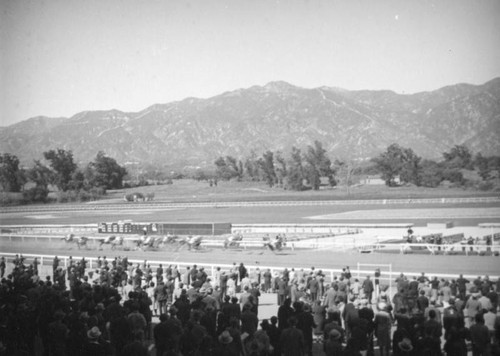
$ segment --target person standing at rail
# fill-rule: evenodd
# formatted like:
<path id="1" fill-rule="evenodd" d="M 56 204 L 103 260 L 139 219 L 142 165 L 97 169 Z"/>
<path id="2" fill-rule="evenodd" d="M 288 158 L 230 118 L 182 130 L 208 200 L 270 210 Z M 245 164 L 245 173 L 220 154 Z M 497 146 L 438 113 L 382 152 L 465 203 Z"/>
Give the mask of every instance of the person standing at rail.
<path id="1" fill-rule="evenodd" d="M 55 281 L 56 271 L 59 266 L 60 259 L 59 259 L 57 255 L 56 255 L 53 260 L 52 268 L 53 270 L 53 276 L 52 276 L 54 281 Z"/>
<path id="2" fill-rule="evenodd" d="M 372 280 L 371 280 L 369 275 L 367 275 L 365 280 L 363 282 L 362 287 L 365 296 L 368 301 L 369 304 L 373 303 L 372 302 L 373 294 L 374 290 L 374 286 Z"/>
<path id="3" fill-rule="evenodd" d="M 5 273 L 6 265 L 5 258 L 2 256 L 0 260 L 0 278 L 3 278 Z"/>

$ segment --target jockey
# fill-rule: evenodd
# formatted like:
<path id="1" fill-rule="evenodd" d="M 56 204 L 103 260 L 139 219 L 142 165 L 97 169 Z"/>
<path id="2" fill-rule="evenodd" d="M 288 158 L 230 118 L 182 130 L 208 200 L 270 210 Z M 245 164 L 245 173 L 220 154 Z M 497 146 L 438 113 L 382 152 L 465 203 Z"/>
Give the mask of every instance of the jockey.
<path id="1" fill-rule="evenodd" d="M 202 240 L 202 236 L 198 235 L 199 236 L 193 236 L 188 242 L 189 245 L 196 248 L 200 246 Z"/>
<path id="2" fill-rule="evenodd" d="M 104 244 L 109 244 L 116 238 L 115 235 L 111 235 L 105 238 L 107 239 L 104 240 Z"/>

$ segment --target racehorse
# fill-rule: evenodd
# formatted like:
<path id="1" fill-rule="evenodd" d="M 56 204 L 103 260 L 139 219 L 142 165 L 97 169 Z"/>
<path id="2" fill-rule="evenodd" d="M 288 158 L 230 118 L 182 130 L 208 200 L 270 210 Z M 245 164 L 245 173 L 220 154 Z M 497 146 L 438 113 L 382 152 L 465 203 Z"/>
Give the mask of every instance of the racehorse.
<path id="1" fill-rule="evenodd" d="M 84 246 L 87 247 L 88 237 L 82 236 L 78 237 L 71 233 L 62 238 L 66 243 L 76 243 L 76 244 L 78 248 L 79 249 Z"/>
<path id="2" fill-rule="evenodd" d="M 101 250 L 103 249 L 103 245 L 107 244 L 111 245 L 111 250 L 116 250 L 114 249 L 118 246 L 123 246 L 124 238 L 121 236 L 110 235 L 104 239 L 101 239 L 100 242 L 99 249 Z"/>
<path id="3" fill-rule="evenodd" d="M 157 247 L 163 247 L 169 244 L 173 244 L 179 241 L 179 237 L 180 236 L 167 234 L 166 236 L 160 237 L 162 236 L 157 237 L 155 242 L 156 242 Z"/>
<path id="4" fill-rule="evenodd" d="M 275 238 L 275 239 L 271 241 L 271 239 L 267 235 L 263 238 L 264 244 L 264 248 L 268 248 L 275 253 L 276 249 L 277 251 L 281 251 L 282 249 L 286 244 L 286 237 L 280 234 L 278 234 Z"/>
<path id="5" fill-rule="evenodd" d="M 163 239 L 164 238 L 160 236 L 148 235 L 142 235 L 136 240 L 135 241 L 137 248 L 142 250 L 145 248 L 154 248 L 154 249 L 159 247 L 159 245 Z"/>
<path id="6" fill-rule="evenodd" d="M 224 242 L 224 249 L 226 249 L 229 247 L 239 247 L 240 243 L 243 239 L 243 235 L 240 233 L 236 233 L 238 234 L 234 234 L 227 237 Z"/>
<path id="7" fill-rule="evenodd" d="M 199 235 L 194 235 L 196 236 L 188 236 L 183 239 L 179 241 L 180 246 L 177 248 L 179 249 L 184 245 L 188 245 L 188 250 L 194 249 L 195 250 L 199 250 L 203 239 L 203 236 Z"/>

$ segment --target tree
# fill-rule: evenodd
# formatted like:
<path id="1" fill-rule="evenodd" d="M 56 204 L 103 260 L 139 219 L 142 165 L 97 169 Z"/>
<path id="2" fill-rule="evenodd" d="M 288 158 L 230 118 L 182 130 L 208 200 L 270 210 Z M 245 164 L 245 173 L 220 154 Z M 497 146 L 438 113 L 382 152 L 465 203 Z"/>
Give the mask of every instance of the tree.
<path id="1" fill-rule="evenodd" d="M 243 174 L 243 170 L 241 161 L 237 161 L 235 157 L 230 156 L 226 156 L 226 163 L 227 167 L 231 170 L 233 177 L 237 177 L 237 181 L 241 181 Z"/>
<path id="2" fill-rule="evenodd" d="M 387 150 L 377 157 L 372 159 L 376 166 L 377 170 L 381 173 L 381 177 L 385 182 L 387 186 L 396 186 L 395 178 L 399 177 L 401 182 L 406 183 L 412 183 L 420 186 L 420 164 L 421 158 L 414 153 L 410 148 L 404 148 L 396 144 L 392 144 L 387 149 Z"/>
<path id="3" fill-rule="evenodd" d="M 53 171 L 53 182 L 59 189 L 63 191 L 67 191 L 70 187 L 70 183 L 73 174 L 76 170 L 77 166 L 73 159 L 73 155 L 71 150 L 67 151 L 62 149 L 57 149 L 57 151 L 53 150 L 48 151 L 43 153 L 46 160 L 48 160 Z"/>
<path id="4" fill-rule="evenodd" d="M 230 156 L 226 156 L 226 158 L 220 157 L 214 162 L 216 167 L 216 175 L 221 179 L 225 180 L 229 180 L 234 177 L 238 177 L 238 167 L 235 159 Z"/>
<path id="5" fill-rule="evenodd" d="M 289 161 L 287 178 L 288 182 L 287 186 L 291 189 L 300 191 L 305 189 L 303 182 L 304 180 L 304 168 L 303 166 L 301 150 L 295 147 L 292 147 L 291 157 Z"/>
<path id="6" fill-rule="evenodd" d="M 91 188 L 91 187 L 86 180 L 85 175 L 81 170 L 77 169 L 72 175 L 71 179 L 68 185 L 68 190 L 72 190 L 76 191 L 83 190 L 87 190 Z"/>
<path id="7" fill-rule="evenodd" d="M 443 180 L 443 168 L 437 162 L 430 160 L 424 160 L 421 162 L 421 166 L 420 181 L 422 186 L 427 187 L 433 187 L 431 188 L 438 187 Z"/>
<path id="8" fill-rule="evenodd" d="M 335 160 L 334 165 L 337 169 L 338 175 L 342 177 L 343 177 L 345 184 L 346 188 L 347 196 L 350 196 L 350 186 L 353 184 L 352 177 L 355 171 L 359 168 L 355 161 L 350 159 L 345 161 Z"/>
<path id="9" fill-rule="evenodd" d="M 51 181 L 53 176 L 53 172 L 49 168 L 42 164 L 39 160 L 35 160 L 33 167 L 27 170 L 27 178 L 31 181 L 35 183 L 37 187 L 48 189 L 48 185 L 49 185 Z"/>
<path id="10" fill-rule="evenodd" d="M 274 157 L 276 162 L 275 169 L 276 174 L 277 182 L 280 186 L 284 186 L 283 185 L 288 173 L 287 168 L 287 164 L 285 159 L 280 151 L 276 152 L 275 157 Z"/>
<path id="11" fill-rule="evenodd" d="M 259 179 L 259 166 L 257 161 L 258 161 L 256 153 L 252 150 L 250 153 L 250 157 L 248 157 L 245 161 L 244 166 L 246 175 L 247 175 L 250 180 L 254 181 Z"/>
<path id="12" fill-rule="evenodd" d="M 420 164 L 421 158 L 414 153 L 412 149 L 408 148 L 404 148 L 402 152 L 402 164 L 401 168 L 400 177 L 401 182 L 406 183 L 411 183 L 417 186 L 421 186 L 421 169 Z"/>
<path id="13" fill-rule="evenodd" d="M 0 184 L 4 191 L 11 192 L 19 192 L 21 188 L 24 183 L 23 173 L 19 166 L 19 160 L 16 156 L 9 153 L 5 153 L 0 156 Z"/>
<path id="14" fill-rule="evenodd" d="M 388 147 L 386 151 L 379 155 L 379 156 L 372 159 L 376 166 L 377 170 L 381 175 L 381 177 L 385 182 L 387 186 L 391 187 L 396 185 L 395 179 L 399 174 L 402 168 L 402 148 L 397 144 L 393 144 Z"/>
<path id="15" fill-rule="evenodd" d="M 475 158 L 474 160 L 474 164 L 478 171 L 479 176 L 484 180 L 488 180 L 490 178 L 491 174 L 491 170 L 488 163 L 488 158 L 481 155 L 483 154 L 479 153 L 478 153 Z"/>
<path id="16" fill-rule="evenodd" d="M 314 190 L 319 190 L 320 185 L 321 181 L 321 177 L 328 177 L 330 185 L 334 186 L 336 183 L 334 177 L 334 173 L 330 159 L 326 156 L 326 150 L 322 146 L 322 145 L 319 141 L 315 141 L 313 146 L 308 146 L 307 152 L 304 158 L 307 163 L 305 169 L 307 180 L 308 182 Z"/>
<path id="17" fill-rule="evenodd" d="M 274 164 L 274 156 L 273 152 L 268 150 L 268 151 L 263 154 L 262 158 L 259 159 L 258 162 L 259 167 L 267 184 L 271 187 L 273 187 L 277 180 Z"/>
<path id="18" fill-rule="evenodd" d="M 472 154 L 468 147 L 464 145 L 456 145 L 448 152 L 444 152 L 443 155 L 446 164 L 448 168 L 457 168 L 461 169 L 463 168 L 468 169 L 472 169 Z"/>
<path id="19" fill-rule="evenodd" d="M 118 164 L 116 160 L 107 156 L 101 151 L 99 150 L 94 161 L 89 163 L 89 169 L 93 171 L 93 174 L 88 182 L 89 185 L 93 187 L 98 187 L 106 189 L 120 189 L 123 185 L 123 179 L 127 173 L 126 169 Z M 80 181 L 81 176 L 76 174 L 76 184 Z"/>
<path id="20" fill-rule="evenodd" d="M 486 157 L 479 153 L 475 156 L 474 163 L 475 167 L 478 171 L 479 176 L 484 180 L 488 180 L 495 177 L 495 172 L 497 177 L 500 177 L 500 156 L 490 156 Z"/>

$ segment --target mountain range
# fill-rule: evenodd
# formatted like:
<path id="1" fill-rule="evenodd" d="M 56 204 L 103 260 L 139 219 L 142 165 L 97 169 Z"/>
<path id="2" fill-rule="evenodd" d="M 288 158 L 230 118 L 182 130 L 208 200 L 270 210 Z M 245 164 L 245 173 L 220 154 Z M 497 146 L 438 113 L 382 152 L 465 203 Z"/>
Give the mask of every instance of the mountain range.
<path id="1" fill-rule="evenodd" d="M 432 91 L 405 95 L 386 90 L 377 91 L 369 90 L 351 91 L 337 88 L 321 87 L 310 89 L 294 86 L 285 82 L 271 82 L 266 85 L 231 91 L 206 99 L 188 98 L 181 101 L 153 105 L 139 112 L 125 112 L 117 110 L 81 112 L 69 118 L 35 117 L 0 129 L 0 152 L 15 154 L 24 165 L 31 166 L 34 159 L 41 159 L 44 151 L 59 148 L 73 151 L 76 162 L 85 163 L 93 160 L 98 151 L 104 151 L 107 156 L 115 158 L 121 164 L 134 163 L 173 167 L 192 166 L 212 166 L 217 157 L 229 155 L 238 158 L 246 158 L 253 152 L 259 156 L 267 150 L 281 151 L 287 156 L 292 146 L 304 149 L 318 140 L 328 152 L 331 159 L 369 159 L 384 151 L 392 142 L 411 148 L 419 155 L 425 158 L 441 159 L 443 153 L 455 145 L 464 144 L 473 152 L 488 155 L 500 155 L 500 77 L 481 85 L 461 84 L 448 86 Z"/>

